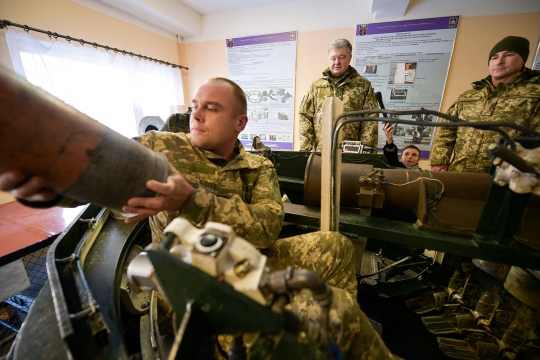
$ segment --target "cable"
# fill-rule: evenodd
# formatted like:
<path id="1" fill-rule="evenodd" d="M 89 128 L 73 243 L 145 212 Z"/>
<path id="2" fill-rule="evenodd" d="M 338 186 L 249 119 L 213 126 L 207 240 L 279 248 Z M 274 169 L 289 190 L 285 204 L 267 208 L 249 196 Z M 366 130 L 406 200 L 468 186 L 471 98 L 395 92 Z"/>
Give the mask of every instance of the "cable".
<path id="1" fill-rule="evenodd" d="M 438 200 L 439 199 L 445 191 L 444 183 L 439 180 L 439 179 L 423 177 L 420 177 L 412 181 L 407 182 L 402 184 L 398 184 L 387 182 L 383 182 L 383 184 L 388 185 L 399 186 L 403 186 L 411 184 L 420 180 L 428 180 L 438 182 L 442 187 L 441 191 L 434 197 Z"/>

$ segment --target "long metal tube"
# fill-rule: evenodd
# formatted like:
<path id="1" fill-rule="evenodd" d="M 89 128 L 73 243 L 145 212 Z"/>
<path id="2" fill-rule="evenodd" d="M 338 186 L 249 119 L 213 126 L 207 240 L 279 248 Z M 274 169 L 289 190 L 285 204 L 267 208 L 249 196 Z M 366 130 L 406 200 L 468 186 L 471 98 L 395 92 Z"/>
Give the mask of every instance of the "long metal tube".
<path id="1" fill-rule="evenodd" d="M 445 185 L 445 198 L 474 200 L 482 202 L 486 199 L 491 182 L 488 174 L 449 172 L 434 172 L 400 169 L 384 169 L 384 182 L 395 184 L 403 184 L 411 182 L 421 177 L 433 178 L 442 181 Z M 342 207 L 358 207 L 358 195 L 360 187 L 359 177 L 367 175 L 365 169 L 367 165 L 348 163 L 341 163 L 341 197 L 340 202 Z M 404 186 L 385 185 L 385 207 L 392 208 L 413 209 L 417 206 L 421 184 L 417 181 Z M 304 183 L 304 205 L 316 207 L 320 206 L 321 168 L 321 157 L 313 153 L 307 161 Z M 430 188 L 435 182 L 429 182 Z"/>
<path id="2" fill-rule="evenodd" d="M 149 179 L 165 181 L 168 175 L 168 163 L 164 154 L 156 153 L 115 132 L 73 108 L 46 92 L 36 87 L 0 65 L 0 173 L 11 170 L 19 171 L 28 176 L 42 176 L 46 181 L 46 187 L 69 198 L 115 209 L 120 209 L 130 197 L 155 195 L 144 186 Z"/>

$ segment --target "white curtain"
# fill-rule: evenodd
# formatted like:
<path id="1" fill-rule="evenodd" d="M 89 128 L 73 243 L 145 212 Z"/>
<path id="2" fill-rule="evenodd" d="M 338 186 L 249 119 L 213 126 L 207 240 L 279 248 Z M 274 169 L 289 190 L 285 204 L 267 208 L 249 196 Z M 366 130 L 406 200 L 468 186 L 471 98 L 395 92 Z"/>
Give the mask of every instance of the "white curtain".
<path id="1" fill-rule="evenodd" d="M 8 30 L 6 36 L 8 47 L 15 71 L 36 86 L 44 89 L 85 114 L 127 137 L 139 135 L 139 124 L 142 118 L 148 116 L 159 116 L 164 122 L 171 113 L 177 113 L 177 105 L 184 105 L 181 73 L 180 69 L 131 56 L 95 48 L 89 44 L 82 45 L 73 41 L 56 40 L 46 41 L 39 40 L 27 33 Z"/>

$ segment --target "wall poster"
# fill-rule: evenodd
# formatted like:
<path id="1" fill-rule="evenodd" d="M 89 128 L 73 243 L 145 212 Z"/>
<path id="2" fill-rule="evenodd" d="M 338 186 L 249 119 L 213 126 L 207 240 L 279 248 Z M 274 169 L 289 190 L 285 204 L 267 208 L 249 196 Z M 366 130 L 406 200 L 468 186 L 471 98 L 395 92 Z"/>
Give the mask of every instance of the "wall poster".
<path id="1" fill-rule="evenodd" d="M 536 53 L 536 55 L 534 59 L 534 61 L 532 65 L 532 69 L 535 70 L 540 70 L 540 42 L 539 44 Z"/>
<path id="2" fill-rule="evenodd" d="M 245 130 L 238 136 L 247 150 L 251 149 L 252 141 L 255 136 L 259 136 L 263 143 L 275 150 L 292 150 L 294 137 L 294 105 L 295 83 L 296 53 L 296 43 L 297 35 L 296 31 L 281 33 L 226 39 L 225 43 L 227 52 L 228 78 L 240 85 L 246 94 L 248 102 L 248 114 L 249 120 Z"/>
<path id="3" fill-rule="evenodd" d="M 353 65 L 360 74 L 371 81 L 375 92 L 381 92 L 385 108 L 391 110 L 412 110 L 422 108 L 439 111 L 460 16 L 444 17 L 357 25 L 355 43 Z M 422 126 L 424 122 L 437 122 L 437 116 L 415 114 L 417 115 L 403 115 L 394 117 L 417 121 L 418 125 L 394 124 L 394 142 L 400 149 L 414 143 L 421 151 L 421 158 L 428 158 L 435 127 Z M 380 121 L 378 149 L 382 152 L 386 139 Z"/>

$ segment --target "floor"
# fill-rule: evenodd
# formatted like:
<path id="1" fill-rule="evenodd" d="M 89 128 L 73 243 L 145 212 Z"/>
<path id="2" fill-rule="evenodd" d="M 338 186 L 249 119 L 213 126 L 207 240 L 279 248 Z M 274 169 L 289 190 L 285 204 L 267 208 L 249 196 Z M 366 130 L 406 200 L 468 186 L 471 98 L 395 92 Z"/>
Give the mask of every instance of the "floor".
<path id="1" fill-rule="evenodd" d="M 439 348 L 437 342 L 437 337 L 426 329 L 422 323 L 421 316 L 415 313 L 406 306 L 405 302 L 406 298 L 402 297 L 384 298 L 359 289 L 358 300 L 361 308 L 369 318 L 383 325 L 382 332 L 382 339 L 390 350 L 396 355 L 408 360 L 442 360 L 449 359 Z M 426 315 L 436 315 L 431 313 Z"/>

